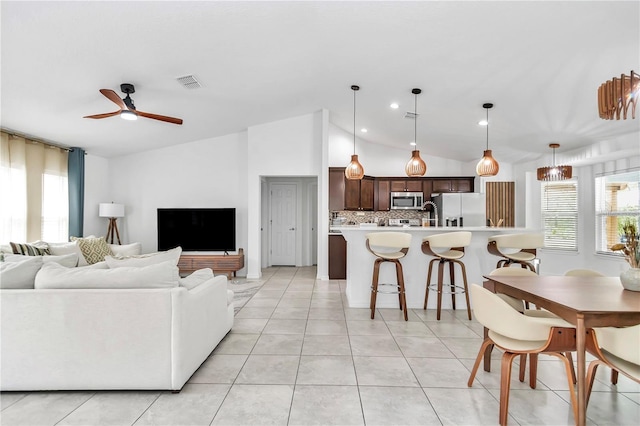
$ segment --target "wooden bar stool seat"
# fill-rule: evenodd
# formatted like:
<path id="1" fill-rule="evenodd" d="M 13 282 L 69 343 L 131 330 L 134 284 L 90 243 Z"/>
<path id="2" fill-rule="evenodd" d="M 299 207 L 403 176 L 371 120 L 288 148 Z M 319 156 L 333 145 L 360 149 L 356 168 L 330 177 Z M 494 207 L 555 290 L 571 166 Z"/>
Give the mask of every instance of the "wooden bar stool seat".
<path id="1" fill-rule="evenodd" d="M 435 257 L 429 263 L 424 305 L 423 309 L 427 309 L 428 297 L 430 291 L 437 291 L 438 295 L 437 308 L 437 320 L 440 320 L 441 314 L 442 294 L 447 293 L 451 294 L 452 300 L 452 308 L 456 310 L 456 295 L 461 293 L 465 294 L 467 311 L 469 320 L 472 320 L 468 291 L 466 271 L 464 263 L 460 260 L 464 255 L 464 248 L 470 245 L 472 233 L 467 231 L 461 231 L 457 232 L 451 232 L 433 235 L 423 238 L 421 247 L 424 254 Z M 447 263 L 449 266 L 450 284 L 450 291 L 443 290 L 443 284 L 444 268 Z M 463 286 L 456 285 L 455 280 L 454 264 L 458 264 L 461 268 L 463 280 Z M 434 262 L 438 262 L 438 279 L 437 283 L 432 284 L 431 279 Z"/>
<path id="2" fill-rule="evenodd" d="M 400 308 L 403 312 L 405 321 L 408 321 L 408 316 L 405 291 L 403 269 L 400 261 L 407 253 L 409 249 L 412 237 L 410 233 L 394 232 L 375 232 L 366 235 L 366 247 L 376 258 L 374 262 L 371 290 L 371 298 L 370 302 L 371 316 L 373 320 L 375 315 L 377 293 L 389 294 L 398 294 Z M 395 265 L 396 273 L 396 283 L 379 283 L 379 272 L 381 264 L 386 262 L 391 263 Z M 396 288 L 393 290 L 381 290 L 378 286 L 389 286 Z"/>

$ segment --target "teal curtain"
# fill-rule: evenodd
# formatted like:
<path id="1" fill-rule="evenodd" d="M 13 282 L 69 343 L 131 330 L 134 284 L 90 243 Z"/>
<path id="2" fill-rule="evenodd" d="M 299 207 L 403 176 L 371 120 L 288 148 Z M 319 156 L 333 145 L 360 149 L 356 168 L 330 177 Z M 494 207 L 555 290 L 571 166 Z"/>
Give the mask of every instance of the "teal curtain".
<path id="1" fill-rule="evenodd" d="M 69 152 L 68 162 L 69 210 L 69 236 L 83 237 L 84 208 L 84 194 L 85 172 L 85 152 L 82 148 L 72 147 Z"/>

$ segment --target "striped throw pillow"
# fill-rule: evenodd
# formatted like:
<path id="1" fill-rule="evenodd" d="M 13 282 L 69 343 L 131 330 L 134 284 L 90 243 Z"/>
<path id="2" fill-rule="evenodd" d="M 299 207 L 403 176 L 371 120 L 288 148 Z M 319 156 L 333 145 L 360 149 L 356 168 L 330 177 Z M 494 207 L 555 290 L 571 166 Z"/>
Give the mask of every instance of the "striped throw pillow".
<path id="1" fill-rule="evenodd" d="M 24 243 L 18 243 L 10 242 L 11 247 L 14 254 L 24 255 L 31 256 L 51 255 L 48 245 L 45 244 L 41 245 L 36 245 Z"/>

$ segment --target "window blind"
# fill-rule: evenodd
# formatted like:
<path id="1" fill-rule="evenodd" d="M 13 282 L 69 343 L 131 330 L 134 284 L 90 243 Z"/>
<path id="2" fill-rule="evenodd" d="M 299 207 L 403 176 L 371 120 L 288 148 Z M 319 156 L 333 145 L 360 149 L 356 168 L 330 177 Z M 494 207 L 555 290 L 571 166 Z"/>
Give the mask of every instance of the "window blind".
<path id="1" fill-rule="evenodd" d="M 568 181 L 544 183 L 541 188 L 541 205 L 544 233 L 545 248 L 572 251 L 577 251 L 578 225 L 577 180 Z"/>

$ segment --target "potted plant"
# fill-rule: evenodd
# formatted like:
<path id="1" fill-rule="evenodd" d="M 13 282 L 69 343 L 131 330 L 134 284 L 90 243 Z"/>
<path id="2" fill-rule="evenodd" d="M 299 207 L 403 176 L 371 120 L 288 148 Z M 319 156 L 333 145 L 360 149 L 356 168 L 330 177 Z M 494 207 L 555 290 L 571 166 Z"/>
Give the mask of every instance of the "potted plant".
<path id="1" fill-rule="evenodd" d="M 620 251 L 624 254 L 625 260 L 630 264 L 630 269 L 623 272 L 620 276 L 621 281 L 624 288 L 633 291 L 640 291 L 640 248 L 638 242 L 639 238 L 638 231 L 638 226 L 635 218 L 627 217 L 621 220 L 619 227 L 623 242 L 613 245 L 610 249 L 613 251 Z"/>

